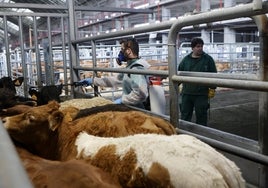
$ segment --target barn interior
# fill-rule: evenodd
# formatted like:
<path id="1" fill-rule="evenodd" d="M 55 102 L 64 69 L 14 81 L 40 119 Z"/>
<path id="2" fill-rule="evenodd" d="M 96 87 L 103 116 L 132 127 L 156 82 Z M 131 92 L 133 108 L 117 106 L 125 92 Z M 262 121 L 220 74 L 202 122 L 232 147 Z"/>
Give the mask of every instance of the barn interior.
<path id="1" fill-rule="evenodd" d="M 263 0 L 164 0 L 40 0 L 0 0 L 0 77 L 9 76 L 13 78 L 24 77 L 24 83 L 17 89 L 17 93 L 22 96 L 29 97 L 29 88 L 34 87 L 39 88 L 52 85 L 63 85 L 61 100 L 99 96 L 113 100 L 121 94 L 120 88 L 74 87 L 73 83 L 84 78 L 97 76 L 102 77 L 114 75 L 125 72 L 116 64 L 116 59 L 120 50 L 120 39 L 134 37 L 140 43 L 140 56 L 148 61 L 151 65 L 151 69 L 142 73 L 133 71 L 130 73 L 153 75 L 164 77 L 162 84 L 165 94 L 166 107 L 164 113 L 147 112 L 161 117 L 168 120 L 178 129 L 178 133 L 184 133 L 193 135 L 212 146 L 237 163 L 241 170 L 247 183 L 247 187 L 268 187 L 268 130 L 267 126 L 268 118 L 268 81 L 267 26 L 268 1 Z M 217 87 L 215 97 L 210 100 L 209 118 L 207 127 L 190 122 L 180 120 L 180 111 L 179 107 L 180 99 L 180 84 L 185 82 L 207 84 Z M 204 41 L 204 51 L 211 55 L 215 61 L 218 74 L 205 74 L 181 72 L 177 71 L 178 63 L 191 51 L 190 42 L 193 37 L 201 37 Z M 28 181 L 21 173 L 15 172 L 7 164 L 13 163 L 12 149 L 7 148 L 9 141 L 4 130 L 0 129 L 1 137 L 0 149 L 1 157 L 1 166 L 7 166 L 0 171 L 0 182 L 8 182 L 10 187 L 16 187 Z M 14 173 L 21 177 L 20 181 L 13 181 Z M 20 164 L 14 164 L 14 168 L 19 168 Z"/>

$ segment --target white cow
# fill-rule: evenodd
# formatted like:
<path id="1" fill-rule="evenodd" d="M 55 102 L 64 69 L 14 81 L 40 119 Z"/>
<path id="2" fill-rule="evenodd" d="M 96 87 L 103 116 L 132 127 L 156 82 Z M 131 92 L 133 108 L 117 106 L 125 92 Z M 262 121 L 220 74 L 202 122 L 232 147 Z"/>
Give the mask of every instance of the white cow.
<path id="1" fill-rule="evenodd" d="M 245 182 L 238 167 L 231 161 L 218 152 L 213 148 L 192 136 L 186 135 L 174 135 L 170 136 L 153 134 L 138 134 L 130 136 L 117 138 L 108 137 L 97 137 L 83 132 L 78 135 L 75 144 L 77 147 L 78 154 L 77 158 L 89 160 L 92 164 L 102 168 L 110 172 L 113 176 L 117 176 L 123 186 L 135 187 L 140 185 L 136 182 L 154 182 L 160 187 L 195 188 L 240 188 L 245 187 Z"/>

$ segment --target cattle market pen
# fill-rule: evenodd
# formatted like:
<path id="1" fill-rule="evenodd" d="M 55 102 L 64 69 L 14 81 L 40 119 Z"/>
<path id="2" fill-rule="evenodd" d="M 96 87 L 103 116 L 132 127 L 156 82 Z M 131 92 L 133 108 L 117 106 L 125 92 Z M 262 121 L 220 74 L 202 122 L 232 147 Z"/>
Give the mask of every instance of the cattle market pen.
<path id="1" fill-rule="evenodd" d="M 174 127 L 178 128 L 180 133 L 192 134 L 214 147 L 223 152 L 229 157 L 234 160 L 245 161 L 246 164 L 256 170 L 258 174 L 254 178 L 250 177 L 250 170 L 240 167 L 245 178 L 248 184 L 258 187 L 268 187 L 268 136 L 268 129 L 267 125 L 268 119 L 268 56 L 267 52 L 268 50 L 268 22 L 266 14 L 268 11 L 268 2 L 263 2 L 260 0 L 255 0 L 251 3 L 228 8 L 223 8 L 194 15 L 180 17 L 176 20 L 164 22 L 156 24 L 151 24 L 142 28 L 134 28 L 80 39 L 76 39 L 75 11 L 81 10 L 86 11 L 85 9 L 80 9 L 74 6 L 72 1 L 68 1 L 69 23 L 69 28 L 70 41 L 65 41 L 65 37 L 62 37 L 63 44 L 56 44 L 65 50 L 68 46 L 69 58 L 69 65 L 68 69 L 71 77 L 71 81 L 78 81 L 80 71 L 106 72 L 115 73 L 134 73 L 147 75 L 168 76 L 169 100 L 170 116 L 161 116 L 171 121 Z M 212 73 L 181 72 L 177 72 L 177 36 L 181 29 L 186 26 L 194 25 L 238 18 L 249 17 L 254 20 L 259 30 L 260 48 L 259 71 L 257 75 Z M 258 130 L 259 134 L 258 141 L 255 141 L 220 131 L 197 125 L 193 123 L 186 122 L 179 120 L 179 83 L 185 83 L 183 82 L 204 84 L 213 86 L 231 88 L 254 91 L 260 91 L 259 100 Z M 165 30 L 169 28 L 168 37 L 168 71 L 138 70 L 124 70 L 117 68 L 101 68 L 96 66 L 97 56 L 96 52 L 97 44 L 109 39 L 117 39 L 124 36 L 130 36 L 141 33 Z M 1 138 L 0 151 L 1 155 L 0 186 L 8 185 L 8 187 L 29 187 L 27 179 L 23 174 L 24 173 L 16 157 L 13 157 L 14 151 L 7 136 L 6 131 L 0 128 Z M 90 45 L 92 49 L 92 53 L 93 67 L 87 67 L 79 65 L 79 45 Z M 53 63 L 47 72 L 48 82 L 52 83 L 54 79 Z M 37 63 L 37 82 L 39 85 L 42 76 L 40 64 Z M 64 77 L 67 78 L 67 57 L 65 55 L 64 60 Z M 75 98 L 78 94 L 72 86 L 70 95 Z M 61 15 L 49 15 L 48 23 L 51 16 L 59 16 L 62 20 L 66 18 L 67 14 Z M 40 50 L 36 39 L 34 50 L 37 52 Z M 24 68 L 27 66 L 23 55 L 21 60 Z M 51 37 L 49 34 L 48 41 L 49 46 L 52 46 Z M 24 82 L 24 90 L 27 91 L 28 83 Z M 40 58 L 37 54 L 36 61 L 40 63 Z M 52 53 L 48 53 L 48 58 L 52 59 Z M 26 51 L 22 44 L 21 49 L 22 52 Z M 10 76 L 11 74 L 11 68 L 7 67 Z M 5 18 L 8 14 L 1 13 Z M 34 18 L 41 15 L 33 14 Z M 26 76 L 28 70 L 23 70 Z M 65 84 L 67 84 L 67 79 L 65 79 Z M 33 37 L 37 38 L 36 33 Z M 52 52 L 51 48 L 47 49 Z"/>

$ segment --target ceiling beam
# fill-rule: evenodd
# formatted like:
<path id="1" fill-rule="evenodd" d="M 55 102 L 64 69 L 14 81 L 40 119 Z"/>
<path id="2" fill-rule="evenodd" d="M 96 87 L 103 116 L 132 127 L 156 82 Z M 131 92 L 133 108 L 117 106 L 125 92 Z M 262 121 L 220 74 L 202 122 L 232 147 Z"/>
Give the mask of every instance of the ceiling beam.
<path id="1" fill-rule="evenodd" d="M 133 13 L 145 13 L 150 14 L 154 12 L 153 10 L 149 9 L 140 9 L 126 8 L 110 7 L 97 7 L 81 6 L 76 6 L 75 9 L 77 11 L 84 11 L 101 12 L 116 12 Z"/>
<path id="2" fill-rule="evenodd" d="M 29 10 L 36 9 L 43 9 L 48 10 L 46 9 L 59 10 L 67 10 L 67 6 L 65 5 L 44 4 L 28 3 L 0 3 L 0 7 L 3 8 L 16 8 L 20 9 L 18 8 L 31 9 Z"/>
<path id="3" fill-rule="evenodd" d="M 38 10 L 42 9 L 47 10 L 60 10 L 67 11 L 68 9 L 69 8 L 65 5 L 44 4 L 26 3 L 0 3 L 0 7 L 3 8 L 23 8 L 33 10 Z M 80 11 L 107 12 L 116 12 L 135 13 L 146 13 L 150 14 L 153 13 L 153 10 L 149 9 L 138 9 L 128 8 L 110 7 L 99 7 L 81 6 L 76 6 L 75 9 L 76 11 Z"/>

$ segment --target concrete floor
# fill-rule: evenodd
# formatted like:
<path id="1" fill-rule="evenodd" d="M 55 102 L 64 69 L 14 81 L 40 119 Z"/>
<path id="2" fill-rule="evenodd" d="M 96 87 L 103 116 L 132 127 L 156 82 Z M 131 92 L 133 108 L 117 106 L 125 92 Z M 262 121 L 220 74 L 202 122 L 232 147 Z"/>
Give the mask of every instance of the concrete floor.
<path id="1" fill-rule="evenodd" d="M 240 90 L 223 90 L 217 92 L 215 97 L 211 101 L 211 109 L 209 121 L 209 127 L 224 131 L 230 133 L 257 141 L 258 139 L 258 97 L 259 93 L 254 91 Z M 242 171 L 243 175 L 247 182 L 247 187 L 258 187 L 258 179 L 260 174 L 259 169 L 259 164 L 231 155 L 225 153 L 225 155 L 235 161 Z"/>
<path id="2" fill-rule="evenodd" d="M 236 90 L 218 89 L 216 93 L 215 97 L 210 100 L 210 107 L 208 121 L 208 127 L 223 131 L 251 139 L 257 140 L 258 136 L 258 92 L 253 91 L 241 90 Z M 169 105 L 167 105 L 166 110 L 166 115 L 169 115 Z M 165 96 L 167 96 L 166 101 L 168 102 L 169 98 L 168 91 Z M 192 122 L 195 122 L 195 115 L 193 115 Z"/>
<path id="3" fill-rule="evenodd" d="M 228 91 L 217 91 L 215 97 L 211 101 L 210 118 L 209 116 L 208 126 L 212 128 L 218 129 L 223 131 L 241 136 L 251 139 L 258 140 L 258 92 L 253 91 L 239 90 L 230 90 Z"/>

